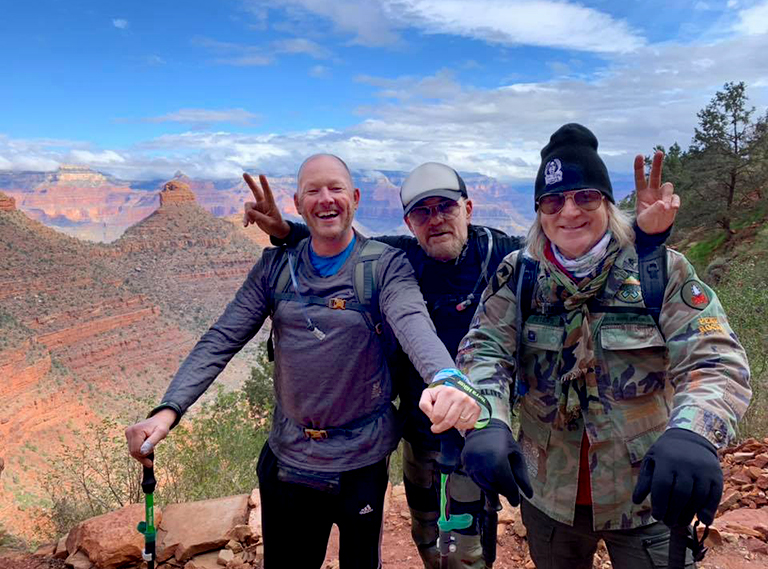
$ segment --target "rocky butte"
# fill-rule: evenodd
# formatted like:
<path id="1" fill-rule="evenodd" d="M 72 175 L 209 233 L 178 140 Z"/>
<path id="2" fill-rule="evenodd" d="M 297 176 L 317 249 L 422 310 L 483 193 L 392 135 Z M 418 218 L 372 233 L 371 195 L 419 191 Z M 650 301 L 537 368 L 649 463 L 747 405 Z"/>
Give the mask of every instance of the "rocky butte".
<path id="1" fill-rule="evenodd" d="M 161 211 L 168 206 L 186 203 L 193 203 L 196 201 L 195 196 L 190 189 L 189 185 L 176 179 L 166 183 L 160 194 L 160 199 Z"/>
<path id="2" fill-rule="evenodd" d="M 220 314 L 260 255 L 260 248 L 244 236 L 230 223 L 214 217 L 196 204 L 190 188 L 171 182 L 155 200 L 163 204 L 151 216 L 129 229 L 118 242 L 107 245 L 84 242 L 52 230 L 13 208 L 13 199 L 0 194 L 0 320 L 0 455 L 6 461 L 0 492 L 0 526 L 13 527 L 22 535 L 33 527 L 32 510 L 21 507 L 18 497 L 40 496 L 37 476 L 44 472 L 64 442 L 74 442 L 73 430 L 101 417 L 145 413 L 146 399 L 154 400 L 163 392 L 180 362 L 203 332 Z M 220 380 L 229 387 L 243 382 L 255 360 L 254 349 L 237 356 Z"/>
<path id="3" fill-rule="evenodd" d="M 0 211 L 16 211 L 16 206 L 15 199 L 0 192 Z"/>

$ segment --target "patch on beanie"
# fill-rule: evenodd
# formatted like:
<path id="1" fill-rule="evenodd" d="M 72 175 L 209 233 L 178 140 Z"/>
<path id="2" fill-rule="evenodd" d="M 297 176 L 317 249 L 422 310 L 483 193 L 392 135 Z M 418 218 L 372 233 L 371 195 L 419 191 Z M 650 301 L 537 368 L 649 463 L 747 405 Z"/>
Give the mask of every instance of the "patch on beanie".
<path id="1" fill-rule="evenodd" d="M 561 161 L 556 158 L 547 163 L 545 170 L 545 184 L 548 186 L 562 181 L 563 175 Z"/>

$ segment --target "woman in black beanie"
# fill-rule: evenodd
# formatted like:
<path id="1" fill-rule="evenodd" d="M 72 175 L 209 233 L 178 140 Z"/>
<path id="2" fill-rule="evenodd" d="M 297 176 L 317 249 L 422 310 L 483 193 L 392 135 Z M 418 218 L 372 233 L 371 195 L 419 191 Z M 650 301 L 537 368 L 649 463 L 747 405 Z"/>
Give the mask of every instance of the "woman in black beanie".
<path id="1" fill-rule="evenodd" d="M 532 558 L 540 569 L 589 569 L 600 538 L 605 541 L 614 567 L 624 569 L 666 567 L 671 527 L 687 527 L 695 515 L 706 524 L 712 523 L 722 490 L 723 479 L 716 452 L 734 438 L 736 425 L 751 397 L 747 359 L 714 292 L 699 279 L 684 255 L 662 247 L 656 265 L 645 265 L 645 252 L 636 248 L 631 223 L 615 205 L 612 186 L 593 133 L 580 124 L 567 124 L 556 131 L 544 148 L 535 186 L 537 217 L 529 233 L 523 262 L 518 251 L 505 258 L 484 296 L 457 358 L 460 367 L 493 403 L 495 428 L 509 429 L 510 392 L 519 399 L 520 436 L 503 448 L 488 444 L 494 435 L 490 427 L 468 433 L 463 457 L 466 470 L 484 490 L 507 493 L 509 464 L 525 463 L 533 494 L 521 506 Z M 662 155 L 654 156 L 650 185 L 660 184 Z M 647 184 L 641 159 L 634 165 L 639 188 Z M 519 278 L 527 266 L 532 276 L 528 291 Z M 640 276 L 641 266 L 656 269 L 650 280 Z M 656 294 L 643 288 L 648 283 L 661 283 Z M 660 312 L 653 311 L 656 295 Z M 679 204 L 670 197 L 669 208 Z"/>

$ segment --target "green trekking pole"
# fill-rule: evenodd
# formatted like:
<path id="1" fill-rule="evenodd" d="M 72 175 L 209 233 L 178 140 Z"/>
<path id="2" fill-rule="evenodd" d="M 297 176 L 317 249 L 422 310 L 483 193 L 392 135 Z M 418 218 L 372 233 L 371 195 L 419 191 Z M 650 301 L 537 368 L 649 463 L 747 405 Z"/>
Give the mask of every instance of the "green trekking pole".
<path id="1" fill-rule="evenodd" d="M 137 530 L 145 536 L 145 546 L 142 555 L 143 560 L 147 562 L 147 569 L 154 569 L 154 565 L 156 554 L 156 529 L 154 525 L 154 500 L 153 495 L 156 485 L 153 466 L 149 467 L 143 466 L 143 473 L 141 485 L 145 498 L 145 521 L 139 522 Z M 146 457 L 154 462 L 154 452 Z"/>
<path id="2" fill-rule="evenodd" d="M 460 455 L 463 441 L 459 432 L 455 429 L 451 429 L 440 435 L 440 453 L 437 460 L 437 464 L 440 472 L 440 516 L 438 520 L 439 538 L 440 565 L 441 569 L 449 569 L 449 554 L 456 551 L 456 546 L 452 534 L 453 530 L 469 528 L 473 522 L 473 518 L 471 514 L 450 515 L 450 489 L 448 483 L 450 474 L 456 470 L 460 462 Z"/>

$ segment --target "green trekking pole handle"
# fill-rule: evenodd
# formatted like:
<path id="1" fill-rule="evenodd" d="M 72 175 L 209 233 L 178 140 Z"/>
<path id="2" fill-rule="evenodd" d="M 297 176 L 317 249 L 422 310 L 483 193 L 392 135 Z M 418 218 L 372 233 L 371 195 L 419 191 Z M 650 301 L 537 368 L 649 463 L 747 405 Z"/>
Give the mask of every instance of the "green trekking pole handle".
<path id="1" fill-rule="evenodd" d="M 153 495 L 156 487 L 156 480 L 154 474 L 154 466 L 148 467 L 143 465 L 143 472 L 141 485 L 145 498 L 145 521 L 139 522 L 137 530 L 145 536 L 145 546 L 142 556 L 143 560 L 147 562 L 147 569 L 154 569 L 154 565 L 156 554 L 156 529 L 154 525 L 154 499 Z M 145 457 L 154 462 L 154 452 Z"/>
<path id="2" fill-rule="evenodd" d="M 456 549 L 451 533 L 453 530 L 469 528 L 473 521 L 472 514 L 450 515 L 450 491 L 448 483 L 450 474 L 458 468 L 463 440 L 459 432 L 455 429 L 451 429 L 440 435 L 440 453 L 437 459 L 437 463 L 440 474 L 440 516 L 438 520 L 439 536 L 439 548 L 441 560 L 441 567 L 448 567 L 448 555 Z"/>

